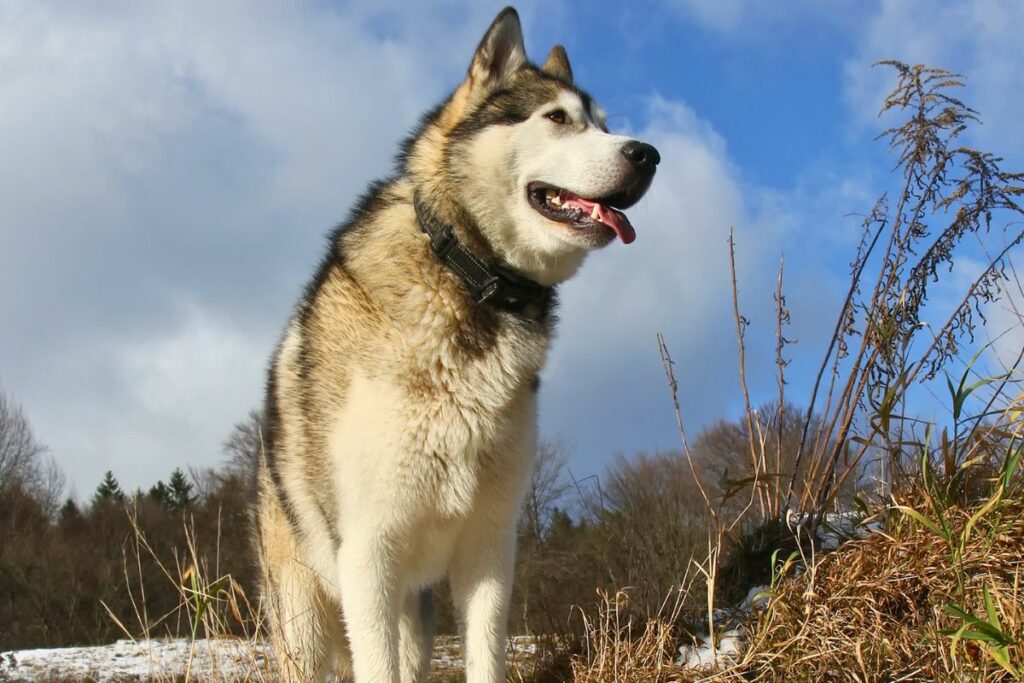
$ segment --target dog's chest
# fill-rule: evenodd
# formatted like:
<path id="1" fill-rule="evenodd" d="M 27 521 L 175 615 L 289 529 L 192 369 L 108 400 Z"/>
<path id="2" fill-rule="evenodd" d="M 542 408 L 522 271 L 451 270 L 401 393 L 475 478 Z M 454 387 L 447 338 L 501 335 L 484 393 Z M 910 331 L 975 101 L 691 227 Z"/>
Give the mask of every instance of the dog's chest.
<path id="1" fill-rule="evenodd" d="M 333 427 L 335 450 L 345 462 L 339 463 L 356 497 L 364 500 L 369 489 L 382 501 L 400 501 L 400 507 L 413 517 L 428 515 L 437 519 L 456 519 L 470 513 L 485 488 L 518 489 L 527 470 L 534 437 L 536 377 L 542 366 L 547 344 L 546 336 L 515 328 L 498 332 L 481 345 L 469 347 L 455 335 L 436 335 L 423 339 L 406 339 L 389 361 L 368 373 L 356 373 L 350 385 L 345 407 Z M 386 490 L 378 482 L 389 482 Z"/>
<path id="2" fill-rule="evenodd" d="M 430 485 L 426 493 L 435 495 L 444 513 L 454 515 L 471 506 L 482 480 L 516 476 L 519 469 L 512 460 L 522 458 L 524 440 L 532 442 L 535 417 L 536 377 L 543 363 L 547 339 L 514 328 L 498 334 L 487 347 L 469 349 L 450 339 L 440 341 L 426 357 L 428 362 L 418 364 L 405 378 L 402 391 L 407 392 L 409 409 L 406 413 L 405 446 L 411 456 L 405 464 L 409 475 Z"/>

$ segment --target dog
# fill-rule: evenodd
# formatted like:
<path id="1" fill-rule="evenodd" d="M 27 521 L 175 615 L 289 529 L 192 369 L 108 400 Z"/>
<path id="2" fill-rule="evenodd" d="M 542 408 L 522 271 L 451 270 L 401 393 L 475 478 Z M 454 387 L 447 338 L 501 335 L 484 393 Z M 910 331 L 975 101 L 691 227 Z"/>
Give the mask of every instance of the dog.
<path id="1" fill-rule="evenodd" d="M 575 83 L 566 51 L 557 45 L 539 68 L 527 60 L 518 14 L 510 7 L 499 13 L 479 44 L 464 80 L 449 98 L 427 115 L 399 153 L 394 177 L 374 184 L 332 236 L 327 254 L 288 323 L 269 370 L 255 516 L 263 595 L 276 659 L 287 681 L 308 681 L 349 675 L 358 683 L 411 683 L 426 680 L 432 651 L 431 586 L 447 576 L 462 625 L 467 680 L 476 683 L 504 682 L 507 618 L 513 571 L 517 519 L 531 470 L 536 438 L 536 393 L 555 323 L 556 287 L 576 273 L 588 253 L 615 241 L 632 242 L 636 233 L 623 212 L 648 190 L 660 158 L 653 145 L 607 132 L 604 111 Z"/>

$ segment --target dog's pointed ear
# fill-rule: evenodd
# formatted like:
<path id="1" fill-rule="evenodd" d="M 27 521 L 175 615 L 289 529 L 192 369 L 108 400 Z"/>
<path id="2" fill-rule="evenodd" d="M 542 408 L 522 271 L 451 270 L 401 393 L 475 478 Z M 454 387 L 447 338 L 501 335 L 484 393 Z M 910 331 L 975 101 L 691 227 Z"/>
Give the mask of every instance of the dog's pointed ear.
<path id="1" fill-rule="evenodd" d="M 492 87 L 505 81 L 527 63 L 524 41 L 518 13 L 511 7 L 506 7 L 498 15 L 479 44 L 469 70 L 469 76 L 475 87 Z"/>
<path id="2" fill-rule="evenodd" d="M 571 66 L 565 48 L 560 44 L 553 47 L 542 67 L 541 70 L 547 73 L 558 77 L 570 83 L 574 81 Z"/>

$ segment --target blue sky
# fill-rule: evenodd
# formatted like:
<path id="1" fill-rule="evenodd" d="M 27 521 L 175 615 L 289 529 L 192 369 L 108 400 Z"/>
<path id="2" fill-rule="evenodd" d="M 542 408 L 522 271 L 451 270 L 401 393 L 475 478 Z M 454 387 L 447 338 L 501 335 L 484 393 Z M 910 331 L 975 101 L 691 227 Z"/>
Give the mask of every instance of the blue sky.
<path id="1" fill-rule="evenodd" d="M 0 383 L 21 402 L 80 495 L 89 492 L 108 468 L 128 486 L 147 485 L 177 466 L 214 464 L 231 424 L 260 402 L 263 368 L 291 307 L 324 247 L 324 236 L 369 181 L 387 172 L 397 143 L 425 110 L 455 87 L 499 3 L 326 2 L 63 3 L 34 0 L 0 0 L 0 329 Z M 874 117 L 891 75 L 869 64 L 890 57 L 963 71 L 972 77 L 964 97 L 981 111 L 985 124 L 970 140 L 1004 155 L 1007 167 L 1024 167 L 1023 3 L 1005 0 L 762 3 L 751 0 L 574 3 L 555 1 L 520 4 L 529 54 L 540 61 L 554 42 L 566 44 L 578 80 L 608 109 L 610 126 L 656 143 L 664 159 L 650 195 L 631 212 L 638 242 L 604 249 L 563 289 L 562 323 L 542 388 L 542 434 L 562 437 L 574 447 L 573 469 L 579 476 L 598 472 L 614 453 L 675 446 L 675 428 L 654 337 L 664 331 L 679 367 L 684 412 L 692 429 L 739 411 L 725 240 L 731 225 L 736 231 L 743 306 L 752 323 L 749 357 L 755 402 L 772 395 L 771 294 L 779 257 L 786 255 L 788 299 L 793 311 L 791 397 L 800 402 L 839 302 L 860 219 L 886 184 L 890 161 L 874 137 L 882 124 Z M 1004 307 L 994 311 L 994 327 L 1007 326 L 1012 316 Z M 976 265 L 964 261 L 955 275 L 962 281 Z"/>

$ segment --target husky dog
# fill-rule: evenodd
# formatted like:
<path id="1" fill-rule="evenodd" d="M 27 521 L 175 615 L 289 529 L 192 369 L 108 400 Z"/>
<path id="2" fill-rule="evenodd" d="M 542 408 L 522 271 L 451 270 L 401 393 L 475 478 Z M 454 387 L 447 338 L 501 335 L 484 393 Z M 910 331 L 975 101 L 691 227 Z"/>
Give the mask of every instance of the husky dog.
<path id="1" fill-rule="evenodd" d="M 575 274 L 588 252 L 617 239 L 629 244 L 636 234 L 622 210 L 638 201 L 650 184 L 660 157 L 652 145 L 607 133 L 603 111 L 575 84 L 565 50 L 557 45 L 540 68 L 527 61 L 517 12 L 506 7 L 483 36 L 464 81 L 405 144 L 394 177 L 374 185 L 332 237 L 328 253 L 287 326 L 270 369 L 266 402 L 265 456 L 259 466 L 258 537 L 264 595 L 277 659 L 287 680 L 304 681 L 348 674 L 358 683 L 412 683 L 426 679 L 431 655 L 431 585 L 447 576 L 463 627 L 467 680 L 476 683 L 504 681 L 507 612 L 513 568 L 516 523 L 534 457 L 537 388 L 554 324 L 555 286 Z"/>

